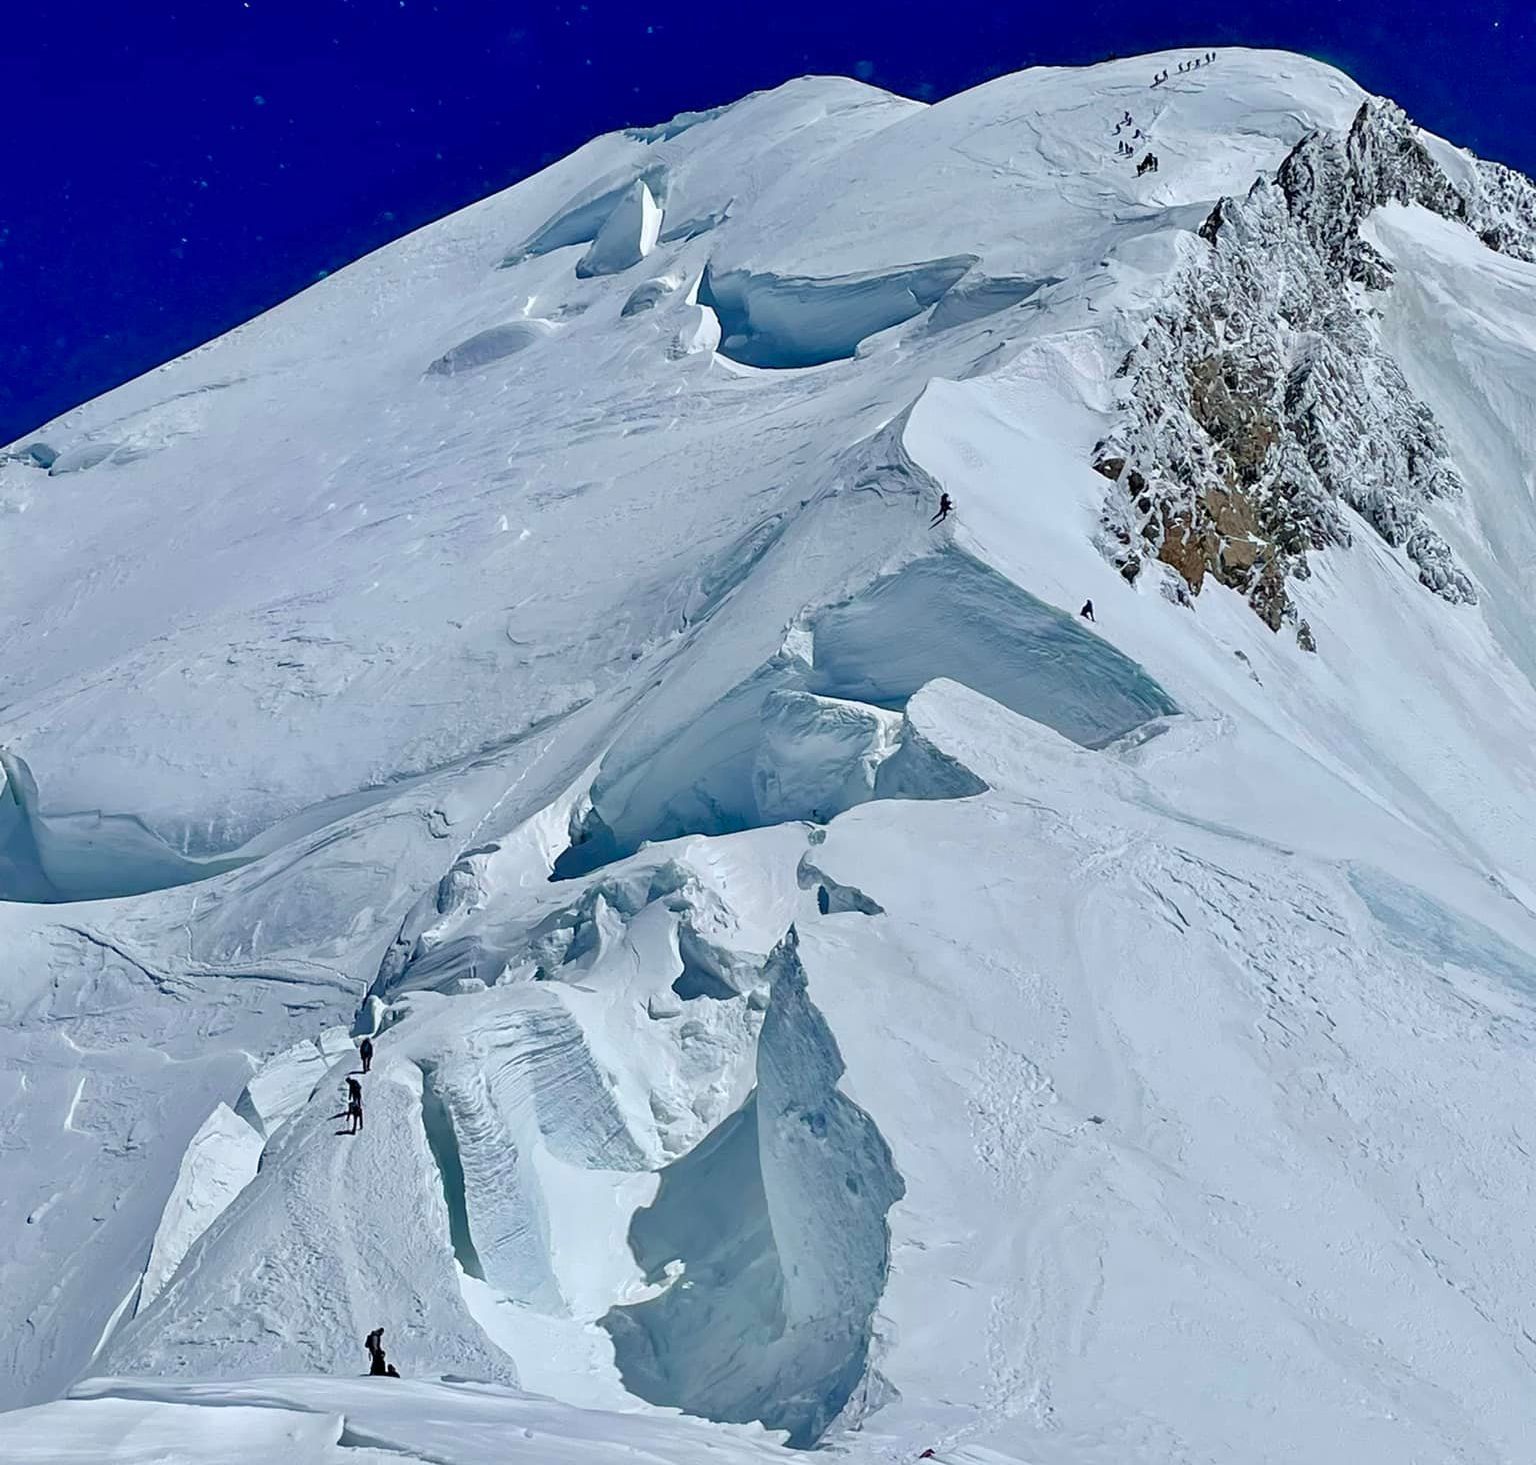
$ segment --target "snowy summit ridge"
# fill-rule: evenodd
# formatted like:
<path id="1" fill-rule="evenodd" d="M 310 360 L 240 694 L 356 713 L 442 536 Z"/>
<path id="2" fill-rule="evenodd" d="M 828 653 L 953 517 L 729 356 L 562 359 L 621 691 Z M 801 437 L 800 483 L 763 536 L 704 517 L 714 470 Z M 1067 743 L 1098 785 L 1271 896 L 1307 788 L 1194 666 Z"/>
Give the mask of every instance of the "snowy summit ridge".
<path id="1" fill-rule="evenodd" d="M 227 336 L 48 424 L 0 455 L 0 607 L 11 630 L 0 707 L 0 1035 L 9 1185 L 0 1194 L 0 1457 L 21 1462 L 243 1459 L 283 1446 L 296 1462 L 778 1458 L 823 1443 L 857 1458 L 1007 1462 L 1520 1460 L 1531 1431 L 1531 1143 L 1520 1105 L 1536 1035 L 1536 632 L 1527 568 L 1536 554 L 1536 189 L 1435 137 L 1324 64 L 1280 53 L 1222 49 L 1020 73 L 928 107 L 840 78 L 806 78 L 722 108 L 600 138 L 526 182 L 381 250 Z M 402 1379 L 363 1379 L 363 1338 L 377 1328 Z M 362 1129 L 337 1133 L 347 1077 L 362 1084 Z"/>

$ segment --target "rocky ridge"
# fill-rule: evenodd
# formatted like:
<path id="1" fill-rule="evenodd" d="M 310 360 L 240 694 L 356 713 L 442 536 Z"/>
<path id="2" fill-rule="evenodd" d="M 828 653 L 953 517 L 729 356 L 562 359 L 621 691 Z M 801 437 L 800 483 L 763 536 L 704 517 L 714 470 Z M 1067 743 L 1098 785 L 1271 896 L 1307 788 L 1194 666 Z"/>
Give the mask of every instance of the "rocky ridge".
<path id="1" fill-rule="evenodd" d="M 1362 105 L 1346 135 L 1316 130 L 1298 143 L 1273 176 L 1258 179 L 1244 198 L 1218 201 L 1145 332 L 1118 371 L 1125 385 L 1123 420 L 1095 451 L 1095 467 L 1113 483 L 1104 507 L 1102 545 L 1124 576 L 1134 582 L 1150 559 L 1172 567 L 1164 589 L 1177 600 L 1198 594 L 1207 575 L 1242 593 L 1271 629 L 1295 623 L 1301 644 L 1311 650 L 1312 636 L 1286 586 L 1309 575 L 1308 553 L 1352 542 L 1351 510 L 1392 547 L 1403 549 L 1425 586 L 1452 603 L 1476 603 L 1477 588 L 1423 512 L 1430 502 L 1459 495 L 1463 486 L 1432 412 L 1416 398 L 1374 329 L 1371 295 L 1391 288 L 1393 268 L 1361 234 L 1369 212 L 1386 203 L 1416 204 L 1467 225 L 1491 248 L 1536 261 L 1536 185 L 1505 166 L 1474 160 L 1461 183 L 1452 179 L 1399 107 L 1374 99 Z"/>

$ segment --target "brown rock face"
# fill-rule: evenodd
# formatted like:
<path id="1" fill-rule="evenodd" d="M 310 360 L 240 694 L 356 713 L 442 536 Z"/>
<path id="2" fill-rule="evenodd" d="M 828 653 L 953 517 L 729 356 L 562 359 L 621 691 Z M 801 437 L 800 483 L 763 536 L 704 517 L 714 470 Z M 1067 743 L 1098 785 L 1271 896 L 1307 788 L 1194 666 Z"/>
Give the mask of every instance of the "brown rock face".
<path id="1" fill-rule="evenodd" d="M 1159 559 L 1173 567 L 1181 576 L 1194 594 L 1198 594 L 1206 572 L 1216 563 L 1220 548 L 1220 539 L 1208 522 L 1202 523 L 1195 512 L 1164 519 L 1162 540 L 1158 552 Z"/>
<path id="2" fill-rule="evenodd" d="M 1210 355 L 1188 367 L 1191 415 L 1219 450 L 1229 482 L 1251 486 L 1262 477 L 1270 452 L 1280 437 L 1281 426 L 1269 404 L 1274 394 L 1275 382 L 1266 379 L 1253 362 L 1245 362 L 1230 354 Z"/>
<path id="3" fill-rule="evenodd" d="M 1221 582 L 1234 588 L 1243 589 L 1247 587 L 1252 577 L 1252 571 L 1263 546 L 1256 541 L 1247 539 L 1233 539 L 1222 542 L 1219 554 L 1219 561 L 1213 572 Z"/>
<path id="4" fill-rule="evenodd" d="M 1245 592 L 1252 582 L 1254 567 L 1267 545 L 1259 530 L 1258 515 L 1254 503 L 1241 491 L 1212 488 L 1196 495 L 1192 506 L 1176 514 L 1164 510 L 1160 537 L 1154 532 L 1146 537 L 1159 539 L 1158 557 L 1178 571 L 1193 595 L 1199 593 L 1207 573 L 1214 575 L 1221 583 Z"/>
<path id="5" fill-rule="evenodd" d="M 1245 538 L 1254 534 L 1258 528 L 1258 515 L 1254 504 L 1247 496 L 1234 492 L 1208 491 L 1203 497 L 1203 501 L 1219 534 L 1226 538 Z"/>

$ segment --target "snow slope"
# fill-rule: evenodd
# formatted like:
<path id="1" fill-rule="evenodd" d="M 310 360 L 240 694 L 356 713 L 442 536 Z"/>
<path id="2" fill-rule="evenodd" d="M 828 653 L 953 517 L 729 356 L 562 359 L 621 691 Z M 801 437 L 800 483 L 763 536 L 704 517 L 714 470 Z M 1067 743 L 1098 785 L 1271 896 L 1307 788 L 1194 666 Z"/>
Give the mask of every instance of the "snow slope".
<path id="1" fill-rule="evenodd" d="M 1293 55 L 1233 50 L 1183 72 L 1184 53 L 1015 75 L 927 108 L 842 79 L 808 78 L 669 125 L 599 139 L 535 178 L 376 253 L 253 323 L 44 427 L 0 458 L 7 656 L 0 707 L 0 932 L 5 944 L 0 1344 L 5 1459 L 206 1460 L 287 1447 L 297 1459 L 760 1458 L 823 1443 L 857 1458 L 1067 1462 L 1519 1461 L 1532 1429 L 1527 1078 L 1536 1022 L 1535 654 L 1530 590 L 1533 267 L 1466 224 L 1482 164 L 1397 125 L 1337 71 Z M 1270 339 L 1190 302 L 1216 254 L 1235 280 L 1347 258 L 1318 308 L 1274 326 L 1321 451 L 1373 452 L 1339 423 L 1434 422 L 1444 494 L 1403 499 L 1476 583 L 1476 600 L 1433 594 L 1404 532 L 1343 496 L 1267 622 L 1232 577 L 1191 581 L 1171 520 L 1131 578 L 1105 542 L 1126 484 L 1103 455 L 1141 422 L 1150 495 L 1279 443 L 1237 367 L 1155 378 L 1148 342 Z M 360 1135 L 336 1132 L 360 1034 L 376 1036 Z M 1225 539 L 1262 565 L 1271 529 L 1202 494 Z M 361 1380 L 364 1334 L 380 1326 L 402 1381 Z M 1372 181 L 1354 218 L 1318 157 Z"/>
<path id="2" fill-rule="evenodd" d="M 686 1419 L 657 1419 L 574 1409 L 487 1385 L 441 1382 L 275 1378 L 222 1387 L 100 1380 L 63 1402 L 0 1416 L 0 1444 L 14 1465 L 61 1465 L 110 1459 L 148 1464 L 184 1460 L 246 1462 L 276 1448 L 298 1465 L 384 1465 L 426 1460 L 446 1465 L 525 1460 L 571 1465 L 612 1460 L 619 1449 L 632 1458 L 745 1465 L 779 1457 L 758 1432 L 715 1430 Z"/>

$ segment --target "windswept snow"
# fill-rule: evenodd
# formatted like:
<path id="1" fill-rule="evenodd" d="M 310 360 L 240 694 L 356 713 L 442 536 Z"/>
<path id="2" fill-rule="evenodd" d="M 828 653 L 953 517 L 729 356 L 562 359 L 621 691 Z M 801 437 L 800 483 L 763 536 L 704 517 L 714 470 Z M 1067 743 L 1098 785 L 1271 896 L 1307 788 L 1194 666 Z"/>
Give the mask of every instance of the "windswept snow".
<path id="1" fill-rule="evenodd" d="M 621 1453 L 689 1465 L 755 1465 L 784 1457 L 759 1430 L 713 1430 L 695 1421 L 579 1409 L 482 1383 L 360 1380 L 271 1377 L 236 1385 L 155 1383 L 128 1379 L 95 1381 L 66 1401 L 0 1417 L 0 1447 L 10 1465 L 157 1465 L 167 1461 L 243 1465 L 277 1450 L 294 1465 L 487 1465 L 523 1460 L 546 1465 L 603 1465 Z"/>
<path id="2" fill-rule="evenodd" d="M 1252 429 L 1243 388 L 1167 344 L 1238 335 L 1190 294 L 1216 255 L 1257 301 L 1291 255 L 1268 176 L 1337 153 L 1365 98 L 1345 76 L 1295 56 L 1225 49 L 1196 69 L 1184 52 L 1006 77 L 929 108 L 838 78 L 807 78 L 714 111 L 599 139 L 532 179 L 379 252 L 230 335 L 47 425 L 0 457 L 7 657 L 0 723 L 0 925 L 10 973 L 0 993 L 0 1403 L 6 1461 L 402 1461 L 764 1460 L 823 1443 L 858 1461 L 934 1456 L 953 1465 L 1524 1461 L 1533 1431 L 1528 1066 L 1536 1035 L 1536 642 L 1529 582 L 1535 322 L 1520 183 L 1385 114 L 1353 144 L 1386 204 L 1360 218 L 1306 194 L 1308 249 L 1352 262 L 1297 319 L 1242 339 L 1319 360 L 1353 339 L 1370 368 L 1309 377 L 1320 452 L 1351 422 L 1408 422 L 1466 492 L 1415 496 L 1413 535 L 1369 533 L 1373 499 L 1329 501 L 1342 531 L 1285 584 L 1297 634 L 1277 635 L 1224 580 L 1193 598 L 1166 556 L 1125 577 L 1102 549 L 1113 434 L 1150 422 L 1168 483 L 1220 460 L 1163 395 L 1221 384 L 1224 443 Z M 1419 584 L 1439 545 L 1477 593 L 1452 604 Z M 379 1326 L 402 1379 L 364 1379 L 363 1337 Z M 1395 192 L 1383 138 L 1401 140 L 1423 188 Z M 362 1132 L 341 1133 L 346 1078 L 363 1083 Z M 1221 555 L 1259 542 L 1227 513 Z"/>

